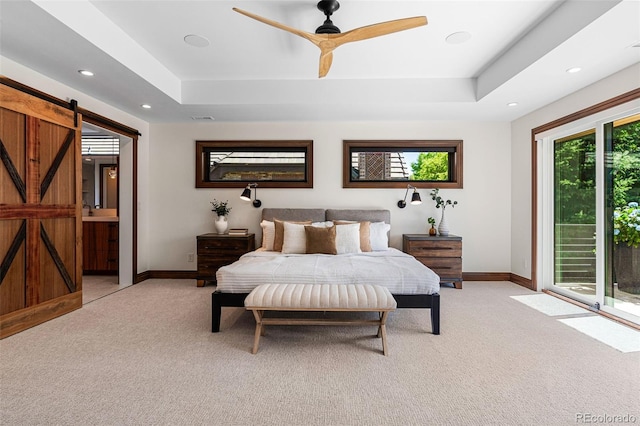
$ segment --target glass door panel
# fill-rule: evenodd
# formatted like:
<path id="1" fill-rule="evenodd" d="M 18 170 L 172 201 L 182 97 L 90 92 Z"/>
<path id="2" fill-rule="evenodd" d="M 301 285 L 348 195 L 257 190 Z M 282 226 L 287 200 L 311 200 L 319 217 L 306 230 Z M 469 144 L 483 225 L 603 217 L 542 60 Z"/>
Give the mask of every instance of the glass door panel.
<path id="1" fill-rule="evenodd" d="M 640 245 L 640 161 L 640 115 L 635 115 L 604 124 L 605 174 L 605 234 L 605 252 L 607 256 L 605 264 L 604 302 L 606 306 L 640 317 L 640 247 L 633 247 Z"/>
<path id="2" fill-rule="evenodd" d="M 596 133 L 594 128 L 583 132 L 559 139 L 553 141 L 553 248 L 553 286 L 562 293 L 591 304 L 596 302 L 596 242 L 595 238 L 596 226 Z"/>

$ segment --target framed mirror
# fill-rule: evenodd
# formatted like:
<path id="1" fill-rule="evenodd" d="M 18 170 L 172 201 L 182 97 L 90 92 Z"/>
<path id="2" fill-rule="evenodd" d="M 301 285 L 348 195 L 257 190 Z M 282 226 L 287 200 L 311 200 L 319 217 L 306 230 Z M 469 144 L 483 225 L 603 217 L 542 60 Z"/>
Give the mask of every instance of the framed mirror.
<path id="1" fill-rule="evenodd" d="M 243 187 L 250 183 L 258 183 L 261 188 L 313 188 L 313 141 L 309 140 L 295 141 L 283 141 L 196 141 L 196 188 L 224 188 Z"/>
<path id="2" fill-rule="evenodd" d="M 343 188 L 406 188 L 408 183 L 419 188 L 462 188 L 462 153 L 463 145 L 462 140 L 413 140 L 399 141 L 343 140 Z"/>

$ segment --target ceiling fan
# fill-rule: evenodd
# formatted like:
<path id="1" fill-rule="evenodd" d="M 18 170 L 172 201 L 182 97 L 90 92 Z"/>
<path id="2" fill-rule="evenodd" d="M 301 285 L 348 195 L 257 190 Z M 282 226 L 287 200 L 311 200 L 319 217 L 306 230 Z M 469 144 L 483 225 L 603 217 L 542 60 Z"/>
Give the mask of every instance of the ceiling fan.
<path id="1" fill-rule="evenodd" d="M 337 0 L 320 0 L 316 6 L 327 17 L 323 24 L 316 29 L 315 34 L 293 28 L 234 7 L 234 11 L 264 23 L 302 37 L 310 41 L 321 50 L 319 69 L 319 78 L 326 77 L 332 63 L 333 55 L 333 50 L 343 44 L 372 38 L 422 26 L 427 24 L 426 16 L 420 16 L 384 22 L 362 27 L 343 33 L 331 20 L 331 16 L 340 6 Z"/>

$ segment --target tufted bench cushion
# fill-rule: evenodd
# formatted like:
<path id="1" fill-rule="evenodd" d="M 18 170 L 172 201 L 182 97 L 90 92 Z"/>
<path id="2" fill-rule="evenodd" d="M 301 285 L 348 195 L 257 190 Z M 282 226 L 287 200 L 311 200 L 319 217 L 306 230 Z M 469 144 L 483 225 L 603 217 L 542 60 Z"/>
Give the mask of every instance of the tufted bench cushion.
<path id="1" fill-rule="evenodd" d="M 361 284 L 339 285 L 275 284 L 264 284 L 255 288 L 245 299 L 245 307 L 253 312 L 256 322 L 256 326 L 253 353 L 257 352 L 260 336 L 264 333 L 264 325 L 378 325 L 378 336 L 382 338 L 383 354 L 387 355 L 386 328 L 386 320 L 389 312 L 396 309 L 397 303 L 388 289 L 382 286 Z M 367 320 L 357 319 L 343 320 L 339 319 L 269 318 L 264 317 L 264 311 L 315 311 L 336 312 L 340 311 L 379 312 L 379 320 Z"/>
<path id="2" fill-rule="evenodd" d="M 391 309 L 395 309 L 397 305 L 396 301 L 386 287 L 374 285 L 314 285 L 292 284 L 265 284 L 257 287 L 251 292 L 245 300 L 245 308 L 257 307 L 268 308 L 274 310 L 314 310 L 341 309 L 359 311 L 373 311 Z"/>

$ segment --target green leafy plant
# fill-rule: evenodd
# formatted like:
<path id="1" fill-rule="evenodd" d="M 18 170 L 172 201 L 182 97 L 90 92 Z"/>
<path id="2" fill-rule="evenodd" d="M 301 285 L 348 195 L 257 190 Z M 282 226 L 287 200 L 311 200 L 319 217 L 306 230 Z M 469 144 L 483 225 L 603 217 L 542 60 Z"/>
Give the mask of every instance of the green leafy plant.
<path id="1" fill-rule="evenodd" d="M 211 203 L 213 207 L 212 211 L 217 212 L 215 213 L 219 216 L 226 216 L 230 213 L 231 207 L 228 207 L 228 200 L 223 202 L 216 199 L 214 199 Z"/>
<path id="2" fill-rule="evenodd" d="M 440 208 L 441 207 L 445 209 L 447 205 L 451 205 L 453 209 L 453 207 L 459 203 L 457 201 L 453 201 L 450 199 L 444 200 L 439 194 L 439 189 L 436 188 L 431 191 L 430 195 L 432 199 L 436 202 L 436 208 Z"/>
<path id="3" fill-rule="evenodd" d="M 640 208 L 637 202 L 630 202 L 626 207 L 616 207 L 613 214 L 614 230 L 614 241 L 616 244 L 623 243 L 633 247 L 638 247 L 640 244 Z"/>
<path id="4" fill-rule="evenodd" d="M 433 217 L 429 217 L 428 219 L 428 223 L 433 226 L 435 226 L 436 221 L 435 220 Z"/>

